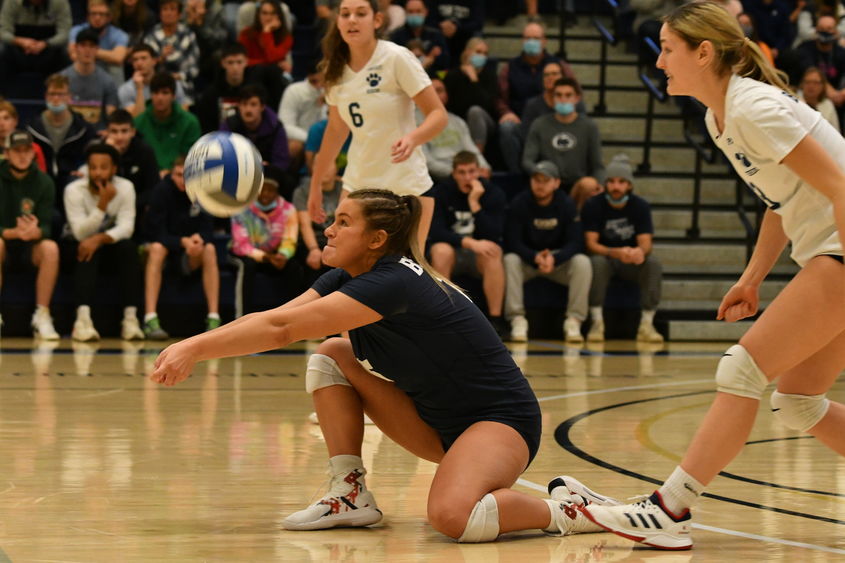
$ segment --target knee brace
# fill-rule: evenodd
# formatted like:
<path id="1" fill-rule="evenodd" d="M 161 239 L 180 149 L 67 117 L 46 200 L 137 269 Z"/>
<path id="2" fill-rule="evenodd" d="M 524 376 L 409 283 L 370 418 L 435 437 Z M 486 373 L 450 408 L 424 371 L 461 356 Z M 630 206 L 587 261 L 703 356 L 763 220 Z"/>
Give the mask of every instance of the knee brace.
<path id="1" fill-rule="evenodd" d="M 499 523 L 497 502 L 493 495 L 488 493 L 476 504 L 471 513 L 464 531 L 457 541 L 463 543 L 472 543 L 487 542 L 495 540 L 499 534 Z"/>
<path id="2" fill-rule="evenodd" d="M 772 411 L 782 424 L 789 428 L 806 432 L 817 424 L 826 414 L 829 408 L 830 402 L 824 394 L 814 395 L 786 394 L 775 391 L 771 395 L 770 402 Z"/>
<path id="3" fill-rule="evenodd" d="M 326 355 L 316 353 L 311 355 L 308 361 L 305 378 L 306 390 L 309 394 L 322 388 L 334 385 L 342 385 L 351 386 L 335 360 Z"/>
<path id="4" fill-rule="evenodd" d="M 743 346 L 738 344 L 729 348 L 718 364 L 716 375 L 717 390 L 728 394 L 759 400 L 769 382 L 765 375 L 759 368 Z"/>

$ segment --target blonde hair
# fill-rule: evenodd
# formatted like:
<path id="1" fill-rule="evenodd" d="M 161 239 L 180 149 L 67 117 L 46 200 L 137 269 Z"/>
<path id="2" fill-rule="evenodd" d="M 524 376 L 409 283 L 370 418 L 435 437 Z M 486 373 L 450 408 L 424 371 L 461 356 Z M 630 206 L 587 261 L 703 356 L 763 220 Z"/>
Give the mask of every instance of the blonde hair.
<path id="1" fill-rule="evenodd" d="M 717 74 L 724 75 L 733 73 L 775 86 L 788 91 L 788 80 L 786 74 L 773 67 L 756 44 L 745 37 L 737 21 L 720 4 L 706 0 L 698 0 L 680 6 L 663 18 L 664 23 L 691 48 L 695 49 L 706 40 L 712 44 L 715 57 L 714 69 Z"/>
<path id="2" fill-rule="evenodd" d="M 469 39 L 460 57 L 461 64 L 467 64 L 469 61 L 469 59 L 474 52 L 477 46 L 482 43 L 486 45 L 487 43 L 484 38 L 478 37 L 473 37 Z"/>

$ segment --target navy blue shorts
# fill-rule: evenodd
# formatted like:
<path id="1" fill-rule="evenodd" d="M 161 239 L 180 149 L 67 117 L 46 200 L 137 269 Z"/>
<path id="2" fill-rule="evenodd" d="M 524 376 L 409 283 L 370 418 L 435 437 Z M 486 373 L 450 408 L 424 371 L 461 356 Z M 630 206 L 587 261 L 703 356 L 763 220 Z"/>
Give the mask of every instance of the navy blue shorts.
<path id="1" fill-rule="evenodd" d="M 436 429 L 440 435 L 444 450 L 447 451 L 462 433 L 474 423 L 484 421 L 491 421 L 500 423 L 509 426 L 518 432 L 525 441 L 529 451 L 529 458 L 525 468 L 533 461 L 539 449 L 542 426 L 540 413 L 538 408 L 535 416 L 530 415 L 520 418 L 491 415 L 485 416 L 479 416 L 477 419 L 467 423 L 459 430 L 454 428 L 447 431 Z"/>

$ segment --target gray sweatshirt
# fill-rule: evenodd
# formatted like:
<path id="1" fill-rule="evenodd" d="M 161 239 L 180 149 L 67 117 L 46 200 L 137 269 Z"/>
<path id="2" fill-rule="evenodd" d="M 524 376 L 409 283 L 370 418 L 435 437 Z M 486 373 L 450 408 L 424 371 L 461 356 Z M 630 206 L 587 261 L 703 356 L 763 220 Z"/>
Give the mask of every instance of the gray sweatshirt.
<path id="1" fill-rule="evenodd" d="M 601 143 L 598 128 L 592 120 L 580 114 L 571 124 L 561 123 L 553 113 L 536 118 L 529 130 L 523 154 L 522 164 L 526 173 L 532 173 L 533 167 L 538 161 L 549 160 L 556 164 L 560 172 L 562 184 L 568 190 L 575 181 L 584 176 L 592 176 L 602 183 L 605 179 L 605 171 L 601 154 Z"/>
<path id="2" fill-rule="evenodd" d="M 51 47 L 65 47 L 68 42 L 72 21 L 69 0 L 44 0 L 40 6 L 36 6 L 25 0 L 4 0 L 0 9 L 0 41 L 10 43 L 18 36 L 42 39 Z M 43 32 L 39 33 L 40 37 L 33 37 L 32 28 L 43 28 Z"/>

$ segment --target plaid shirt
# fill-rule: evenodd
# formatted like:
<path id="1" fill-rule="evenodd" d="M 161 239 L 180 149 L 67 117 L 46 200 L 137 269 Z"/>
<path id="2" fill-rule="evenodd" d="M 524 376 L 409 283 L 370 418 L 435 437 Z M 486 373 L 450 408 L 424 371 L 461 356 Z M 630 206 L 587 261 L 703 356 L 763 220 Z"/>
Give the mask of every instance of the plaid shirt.
<path id="1" fill-rule="evenodd" d="M 164 69 L 172 73 L 180 74 L 184 90 L 189 103 L 194 101 L 194 82 L 199 72 L 199 59 L 200 53 L 195 34 L 184 23 L 179 23 L 175 33 L 169 37 L 165 35 L 161 24 L 156 24 L 150 32 L 144 37 L 144 42 L 154 48 L 157 53 L 161 53 L 166 45 L 173 45 L 173 50 L 164 63 Z"/>

